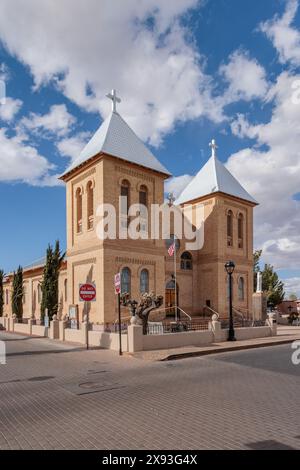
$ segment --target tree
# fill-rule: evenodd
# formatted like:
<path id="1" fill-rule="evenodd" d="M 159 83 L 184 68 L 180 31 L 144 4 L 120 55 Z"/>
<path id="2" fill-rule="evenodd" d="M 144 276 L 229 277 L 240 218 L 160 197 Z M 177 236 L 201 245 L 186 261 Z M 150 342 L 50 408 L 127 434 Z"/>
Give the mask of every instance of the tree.
<path id="1" fill-rule="evenodd" d="M 284 289 L 284 283 L 279 280 L 278 274 L 274 271 L 274 267 L 269 264 L 265 264 L 264 270 L 262 272 L 262 283 L 263 291 L 267 293 L 267 301 L 269 305 L 275 306 L 282 302 L 285 294 Z"/>
<path id="2" fill-rule="evenodd" d="M 12 292 L 12 313 L 16 315 L 18 319 L 21 319 L 23 315 L 23 296 L 24 292 L 23 283 L 23 270 L 21 266 L 20 265 L 16 273 L 15 271 L 13 275 Z"/>
<path id="3" fill-rule="evenodd" d="M 295 301 L 299 298 L 298 297 L 295 293 L 291 293 L 289 296 L 289 300 L 291 301 Z"/>
<path id="4" fill-rule="evenodd" d="M 272 265 L 266 263 L 262 272 L 262 289 L 265 294 L 267 294 L 267 301 L 269 305 L 277 306 L 284 298 L 284 284 L 279 278 Z M 257 278 L 256 273 L 260 271 L 260 261 L 262 253 L 262 250 L 255 250 L 253 257 L 254 284 L 254 291 L 256 291 L 257 283 Z"/>
<path id="5" fill-rule="evenodd" d="M 60 249 L 59 243 L 58 239 L 55 244 L 55 249 L 50 245 L 48 246 L 46 254 L 46 261 L 43 273 L 43 278 L 41 284 L 42 299 L 41 304 L 41 315 L 42 319 L 44 318 L 46 309 L 48 310 L 48 314 L 50 319 L 52 319 L 53 315 L 57 314 L 59 301 L 58 296 L 58 285 L 59 273 L 60 267 L 64 257 L 64 253 L 62 256 Z"/>
<path id="6" fill-rule="evenodd" d="M 126 294 L 122 294 L 121 301 L 122 305 L 129 306 L 132 315 L 136 315 L 142 320 L 143 332 L 144 335 L 147 335 L 148 319 L 151 312 L 159 307 L 163 304 L 163 296 L 157 296 L 153 293 L 144 293 L 141 297 L 139 302 L 129 299 L 129 294 L 124 293 Z"/>
<path id="7" fill-rule="evenodd" d="M 4 290 L 3 285 L 4 275 L 4 271 L 2 270 L 0 270 L 0 317 L 4 316 L 3 315 L 4 297 Z"/>

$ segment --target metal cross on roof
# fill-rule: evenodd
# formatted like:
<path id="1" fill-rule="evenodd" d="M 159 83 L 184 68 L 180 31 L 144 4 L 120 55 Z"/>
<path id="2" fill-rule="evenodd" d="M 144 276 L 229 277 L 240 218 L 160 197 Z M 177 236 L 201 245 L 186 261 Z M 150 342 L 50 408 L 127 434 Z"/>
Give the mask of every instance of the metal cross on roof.
<path id="1" fill-rule="evenodd" d="M 114 89 L 112 89 L 111 93 L 110 93 L 105 96 L 112 100 L 112 112 L 117 112 L 116 105 L 121 102 L 121 100 L 118 96 L 117 98 L 116 90 Z"/>
<path id="2" fill-rule="evenodd" d="M 167 198 L 169 202 L 169 206 L 172 206 L 174 203 L 176 199 L 174 196 L 175 195 L 172 192 L 168 193 L 168 194 Z"/>
<path id="3" fill-rule="evenodd" d="M 216 150 L 218 147 L 216 143 L 215 139 L 211 139 L 213 140 L 209 143 L 210 148 L 211 146 L 212 152 L 212 157 L 216 157 Z"/>

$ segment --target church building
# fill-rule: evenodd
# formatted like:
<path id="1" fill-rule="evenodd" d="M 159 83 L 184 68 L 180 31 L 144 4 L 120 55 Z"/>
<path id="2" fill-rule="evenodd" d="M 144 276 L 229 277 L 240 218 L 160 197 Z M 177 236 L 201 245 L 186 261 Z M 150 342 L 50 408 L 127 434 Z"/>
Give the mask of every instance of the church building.
<path id="1" fill-rule="evenodd" d="M 236 266 L 233 276 L 233 303 L 235 308 L 246 316 L 252 316 L 253 274 L 253 209 L 257 203 L 217 158 L 217 146 L 213 140 L 211 144 L 211 156 L 174 202 L 175 207 L 202 204 L 204 217 L 204 245 L 196 250 L 187 250 L 185 238 L 179 239 L 171 235 L 170 239 L 143 237 L 139 239 L 122 238 L 121 232 L 128 227 L 131 219 L 129 208 L 134 204 L 145 206 L 149 211 L 153 204 L 163 205 L 165 201 L 164 183 L 171 175 L 122 118 L 116 109 L 118 100 L 114 90 L 109 96 L 112 101 L 112 111 L 77 158 L 61 177 L 66 186 L 66 219 L 67 241 L 66 258 L 61 267 L 59 283 L 59 316 L 67 316 L 70 305 L 78 305 L 80 321 L 86 313 L 91 323 L 114 323 L 117 317 L 117 305 L 114 287 L 114 275 L 121 272 L 121 291 L 130 293 L 132 299 L 138 299 L 144 292 L 153 292 L 164 297 L 163 309 L 170 309 L 177 305 L 183 315 L 196 316 L 217 311 L 222 318 L 228 315 L 228 281 L 224 266 L 228 260 L 233 260 Z M 40 304 L 41 300 L 40 283 L 43 272 L 43 262 L 24 268 L 24 317 L 40 318 Z M 99 217 L 98 208 L 105 204 L 114 206 L 117 215 L 116 238 L 99 239 L 97 228 Z M 92 302 L 82 302 L 79 298 L 79 284 L 94 283 L 96 290 L 96 299 Z M 4 315 L 11 315 L 11 296 L 12 274 L 8 274 L 4 287 L 5 296 Z M 151 233 L 152 218 L 145 214 L 145 230 Z M 171 257 L 169 247 L 174 244 L 175 253 Z M 169 205 L 174 201 L 170 196 Z"/>

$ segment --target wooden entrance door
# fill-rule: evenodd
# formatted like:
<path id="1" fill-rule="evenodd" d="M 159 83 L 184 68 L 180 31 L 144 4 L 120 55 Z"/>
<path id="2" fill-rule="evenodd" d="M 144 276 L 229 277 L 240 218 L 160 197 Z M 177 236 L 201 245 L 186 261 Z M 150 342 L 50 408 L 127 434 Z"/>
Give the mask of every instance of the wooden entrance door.
<path id="1" fill-rule="evenodd" d="M 166 288 L 165 293 L 165 299 L 166 311 L 166 315 L 173 316 L 175 316 L 175 310 L 174 308 L 176 304 L 175 299 L 175 289 L 170 289 Z M 178 305 L 178 288 L 177 290 L 177 307 Z M 168 308 L 169 306 L 169 310 Z"/>
<path id="2" fill-rule="evenodd" d="M 175 306 L 175 290 L 173 289 L 166 289 L 165 294 L 165 301 L 166 307 L 171 307 Z"/>

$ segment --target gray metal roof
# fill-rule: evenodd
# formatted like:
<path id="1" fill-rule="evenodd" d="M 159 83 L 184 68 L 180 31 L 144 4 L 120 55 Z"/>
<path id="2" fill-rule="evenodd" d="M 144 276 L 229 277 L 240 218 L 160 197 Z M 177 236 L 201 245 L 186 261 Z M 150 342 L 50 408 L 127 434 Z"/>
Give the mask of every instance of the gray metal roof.
<path id="1" fill-rule="evenodd" d="M 255 204 L 258 204 L 256 200 L 248 193 L 236 179 L 220 161 L 213 155 L 200 170 L 178 197 L 174 204 L 182 204 L 202 197 L 213 193 L 220 192 L 248 201 Z"/>
<path id="2" fill-rule="evenodd" d="M 105 120 L 85 147 L 69 168 L 68 167 L 62 176 L 63 176 L 96 155 L 102 152 L 125 160 L 157 171 L 165 174 L 170 175 L 169 171 L 164 167 L 145 145 L 117 112 L 112 112 L 109 117 Z"/>

